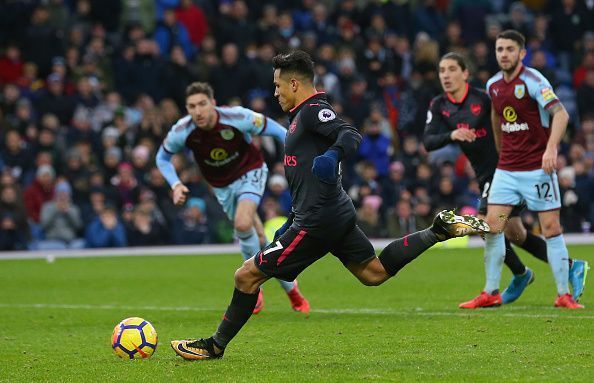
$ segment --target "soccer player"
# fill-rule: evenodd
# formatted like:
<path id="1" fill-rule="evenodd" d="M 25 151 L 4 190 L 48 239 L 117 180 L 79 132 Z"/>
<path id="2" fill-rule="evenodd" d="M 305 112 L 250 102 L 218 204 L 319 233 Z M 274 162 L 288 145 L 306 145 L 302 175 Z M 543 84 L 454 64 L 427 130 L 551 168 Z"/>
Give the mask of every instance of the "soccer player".
<path id="1" fill-rule="evenodd" d="M 342 159 L 355 152 L 362 138 L 355 128 L 338 117 L 323 93 L 318 93 L 314 86 L 314 64 L 309 55 L 301 50 L 273 57 L 275 94 L 282 109 L 290 114 L 290 125 L 285 142 L 285 170 L 293 200 L 292 215 L 277 232 L 272 244 L 246 262 L 235 272 L 235 287 L 231 301 L 216 332 L 210 338 L 195 340 L 175 340 L 170 343 L 177 354 L 188 360 L 220 358 L 229 343 L 251 316 L 260 285 L 272 277 L 292 281 L 307 267 L 330 252 L 339 259 L 350 272 L 364 284 L 370 286 L 380 285 L 435 243 L 446 239 L 490 230 L 483 221 L 470 216 L 462 217 L 446 211 L 438 214 L 431 227 L 392 242 L 377 257 L 370 241 L 357 226 L 354 206 L 341 185 L 340 164 Z"/>
<path id="2" fill-rule="evenodd" d="M 483 91 L 470 87 L 467 81 L 469 76 L 464 57 L 457 53 L 448 53 L 442 57 L 439 63 L 439 77 L 444 92 L 432 100 L 428 111 L 424 137 L 424 144 L 427 150 L 432 151 L 451 143 L 457 143 L 465 154 L 474 170 L 483 194 L 479 204 L 479 219 L 487 215 L 487 199 L 498 159 L 491 126 L 491 100 Z M 519 216 L 523 206 L 513 206 L 505 231 L 505 263 L 513 274 L 512 283 L 500 294 L 486 296 L 486 300 L 480 299 L 462 303 L 460 308 L 472 308 L 492 306 L 510 303 L 518 299 L 524 290 L 534 278 L 534 272 L 523 264 L 511 246 L 510 241 L 526 250 L 542 261 L 547 262 L 546 243 L 542 238 L 526 231 Z M 583 270 L 588 268 L 587 261 L 574 260 L 570 269 L 570 283 L 574 283 L 574 300 L 581 295 L 585 281 Z"/>
<path id="3" fill-rule="evenodd" d="M 239 239 L 243 258 L 248 259 L 261 249 L 260 242 L 256 228 L 263 234 L 262 224 L 256 212 L 266 184 L 268 170 L 261 153 L 252 142 L 252 135 L 266 135 L 275 137 L 279 142 L 284 143 L 286 133 L 286 129 L 271 119 L 244 107 L 220 107 L 216 105 L 212 88 L 209 84 L 197 82 L 189 85 L 186 90 L 186 106 L 188 114 L 174 124 L 157 153 L 157 166 L 173 190 L 173 201 L 177 206 L 185 203 L 189 189 L 181 182 L 171 161 L 172 155 L 187 148 L 192 152 L 204 178 L 212 187 L 217 199 L 225 212 L 234 225 L 236 235 Z M 278 280 L 286 292 L 294 310 L 309 313 L 310 305 L 300 292 L 296 280 Z M 261 289 L 253 313 L 259 313 L 263 306 L 263 295 Z"/>
<path id="4" fill-rule="evenodd" d="M 491 226 L 491 233 L 486 235 L 485 267 L 487 280 L 485 289 L 475 301 L 490 302 L 498 293 L 502 265 L 505 254 L 505 241 L 503 232 L 512 208 L 524 200 L 530 210 L 538 212 L 539 222 L 546 241 L 547 255 L 557 287 L 557 297 L 554 303 L 556 307 L 575 309 L 583 308 L 570 293 L 568 280 L 569 256 L 562 232 L 559 216 L 560 203 L 558 179 L 555 171 L 557 163 L 557 147 L 565 132 L 569 116 L 545 77 L 533 68 L 526 67 L 521 63 L 526 54 L 524 35 L 514 30 L 505 30 L 496 37 L 496 59 L 501 70 L 487 82 L 487 92 L 492 101 L 491 118 L 496 145 L 499 150 L 499 159 L 488 197 L 487 223 Z"/>

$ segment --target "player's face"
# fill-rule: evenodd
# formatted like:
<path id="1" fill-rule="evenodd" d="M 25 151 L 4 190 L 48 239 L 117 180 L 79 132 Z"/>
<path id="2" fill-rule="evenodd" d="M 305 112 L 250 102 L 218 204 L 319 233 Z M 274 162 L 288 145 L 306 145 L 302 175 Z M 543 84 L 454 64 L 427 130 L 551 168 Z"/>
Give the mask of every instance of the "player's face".
<path id="1" fill-rule="evenodd" d="M 525 56 L 526 52 L 525 49 L 521 49 L 517 42 L 514 41 L 514 40 L 501 38 L 496 40 L 496 58 L 499 66 L 501 70 L 505 72 L 510 73 L 514 72 L 518 66 L 520 62 Z"/>
<path id="2" fill-rule="evenodd" d="M 186 107 L 187 111 L 191 116 L 193 121 L 198 128 L 207 130 L 213 127 L 216 120 L 215 101 L 204 94 L 193 94 L 186 98 Z"/>
<path id="3" fill-rule="evenodd" d="M 452 94 L 454 94 L 463 89 L 465 85 L 468 78 L 468 70 L 463 70 L 456 60 L 452 59 L 443 59 L 439 64 L 439 76 L 442 87 L 445 92 Z"/>
<path id="4" fill-rule="evenodd" d="M 280 69 L 275 69 L 274 74 L 274 81 L 275 91 L 274 95 L 277 99 L 283 111 L 286 112 L 290 111 L 295 105 L 295 99 L 294 86 L 292 83 L 293 80 L 287 77 L 283 77 L 280 73 Z"/>

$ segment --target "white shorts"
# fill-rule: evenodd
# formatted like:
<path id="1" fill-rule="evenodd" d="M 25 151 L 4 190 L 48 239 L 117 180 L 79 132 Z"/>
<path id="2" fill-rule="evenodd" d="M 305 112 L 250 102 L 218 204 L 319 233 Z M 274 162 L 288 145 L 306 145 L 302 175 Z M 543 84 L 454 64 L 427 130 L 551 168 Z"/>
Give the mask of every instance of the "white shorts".
<path id="1" fill-rule="evenodd" d="M 234 220 L 237 207 L 239 201 L 246 199 L 254 201 L 258 206 L 260 202 L 265 189 L 268 171 L 266 164 L 259 168 L 249 171 L 236 180 L 232 183 L 222 188 L 213 188 L 216 198 L 231 221 Z"/>
<path id="2" fill-rule="evenodd" d="M 529 210 L 539 212 L 560 209 L 561 205 L 559 193 L 559 188 L 558 179 L 556 173 L 546 174 L 543 169 L 539 169 L 530 171 L 511 171 L 496 169 L 488 197 L 488 203 L 495 205 L 509 205 L 514 206 L 519 204 L 524 200 Z"/>

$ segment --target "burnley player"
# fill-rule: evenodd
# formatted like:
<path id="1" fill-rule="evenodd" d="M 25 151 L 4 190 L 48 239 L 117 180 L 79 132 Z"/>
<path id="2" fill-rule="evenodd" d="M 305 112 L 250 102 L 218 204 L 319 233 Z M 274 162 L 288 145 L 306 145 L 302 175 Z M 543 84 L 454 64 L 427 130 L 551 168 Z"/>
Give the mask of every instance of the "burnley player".
<path id="1" fill-rule="evenodd" d="M 467 81 L 469 74 L 463 56 L 457 53 L 448 53 L 442 57 L 439 63 L 439 77 L 444 93 L 434 98 L 430 103 L 424 135 L 424 144 L 427 150 L 435 150 L 451 143 L 457 143 L 468 159 L 475 172 L 482 194 L 479 206 L 479 219 L 487 215 L 487 199 L 498 159 L 491 126 L 491 100 L 483 91 L 470 87 Z M 505 229 L 505 263 L 514 275 L 512 281 L 502 294 L 488 295 L 481 295 L 479 299 L 461 303 L 460 308 L 473 308 L 493 306 L 510 303 L 518 299 L 524 290 L 533 279 L 533 271 L 524 265 L 510 245 L 510 241 L 526 250 L 542 261 L 547 262 L 546 243 L 542 238 L 526 231 L 519 216 L 522 206 L 514 206 Z M 576 260 L 570 270 L 570 282 L 575 281 L 574 293 L 582 293 L 584 282 L 583 273 L 578 272 L 585 267 L 585 262 Z"/>
<path id="2" fill-rule="evenodd" d="M 486 235 L 486 263 L 487 285 L 483 295 L 491 296 L 498 291 L 502 264 L 505 254 L 505 243 L 503 231 L 512 208 L 524 200 L 530 210 L 538 212 L 539 222 L 546 241 L 548 259 L 556 283 L 557 295 L 554 306 L 572 309 L 583 308 L 570 293 L 568 280 L 569 256 L 562 232 L 559 216 L 560 203 L 558 179 L 555 171 L 557 164 L 557 147 L 565 132 L 569 116 L 545 77 L 537 71 L 521 64 L 526 54 L 524 36 L 515 30 L 505 30 L 498 35 L 496 41 L 496 59 L 501 70 L 487 82 L 487 92 L 492 101 L 491 116 L 495 142 L 499 150 L 499 159 L 488 199 L 487 221 L 491 228 L 491 233 Z M 585 278 L 587 267 L 582 270 Z"/>
<path id="3" fill-rule="evenodd" d="M 470 216 L 462 217 L 446 211 L 439 213 L 431 227 L 392 242 L 377 257 L 370 241 L 357 226 L 354 206 L 341 185 L 340 163 L 343 158 L 356 152 L 361 136 L 355 128 L 338 117 L 323 93 L 318 93 L 313 85 L 314 65 L 309 55 L 301 50 L 273 57 L 275 94 L 282 109 L 290 114 L 290 125 L 285 142 L 285 170 L 293 201 L 291 218 L 277 231 L 273 243 L 246 262 L 235 274 L 235 288 L 231 302 L 215 334 L 208 339 L 171 341 L 172 347 L 178 355 L 190 360 L 202 360 L 222 357 L 225 348 L 251 316 L 261 284 L 273 277 L 291 281 L 310 265 L 330 252 L 339 259 L 348 270 L 365 285 L 374 286 L 382 284 L 419 255 L 438 241 L 474 233 L 481 233 L 490 230 L 484 222 Z"/>
<path id="4" fill-rule="evenodd" d="M 172 155 L 187 148 L 192 152 L 203 176 L 212 187 L 217 199 L 225 212 L 234 225 L 236 235 L 239 239 L 243 257 L 248 260 L 261 249 L 260 242 L 256 228 L 263 233 L 262 224 L 256 212 L 266 184 L 268 170 L 261 153 L 252 142 L 252 135 L 266 135 L 275 137 L 278 141 L 284 144 L 286 129 L 279 124 L 261 114 L 242 107 L 216 107 L 212 88 L 209 84 L 196 82 L 189 85 L 186 91 L 186 106 L 188 115 L 180 119 L 171 129 L 157 154 L 157 166 L 173 189 L 173 202 L 177 205 L 184 204 L 189 190 L 180 180 L 171 161 Z M 293 310 L 308 313 L 310 308 L 309 303 L 301 294 L 295 281 L 278 280 L 290 299 Z M 261 290 L 253 313 L 258 313 L 263 307 L 263 296 Z"/>

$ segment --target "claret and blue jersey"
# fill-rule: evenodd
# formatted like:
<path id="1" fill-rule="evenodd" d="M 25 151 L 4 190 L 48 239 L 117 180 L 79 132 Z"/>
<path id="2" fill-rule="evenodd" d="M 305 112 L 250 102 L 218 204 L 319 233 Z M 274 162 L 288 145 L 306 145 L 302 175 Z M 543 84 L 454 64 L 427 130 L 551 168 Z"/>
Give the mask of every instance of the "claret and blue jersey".
<path id="1" fill-rule="evenodd" d="M 253 135 L 266 135 L 273 136 L 280 142 L 284 142 L 286 131 L 281 125 L 259 113 L 239 106 L 233 107 L 215 107 L 217 118 L 214 128 L 210 130 L 199 129 L 194 123 L 189 115 L 182 118 L 172 127 L 163 144 L 163 149 L 171 155 L 182 151 L 186 148 L 191 150 L 204 178 L 214 187 L 225 187 L 249 171 L 262 167 L 263 159 L 261 152 L 253 143 Z M 172 180 L 168 180 L 172 185 Z"/>
<path id="2" fill-rule="evenodd" d="M 501 120 L 502 140 L 498 168 L 513 171 L 524 171 L 540 169 L 542 165 L 542 156 L 545 150 L 550 134 L 549 128 L 551 117 L 547 110 L 559 101 L 547 79 L 535 69 L 523 66 L 517 76 L 509 82 L 505 82 L 502 71 L 498 73 L 489 80 L 486 87 L 495 111 Z"/>

